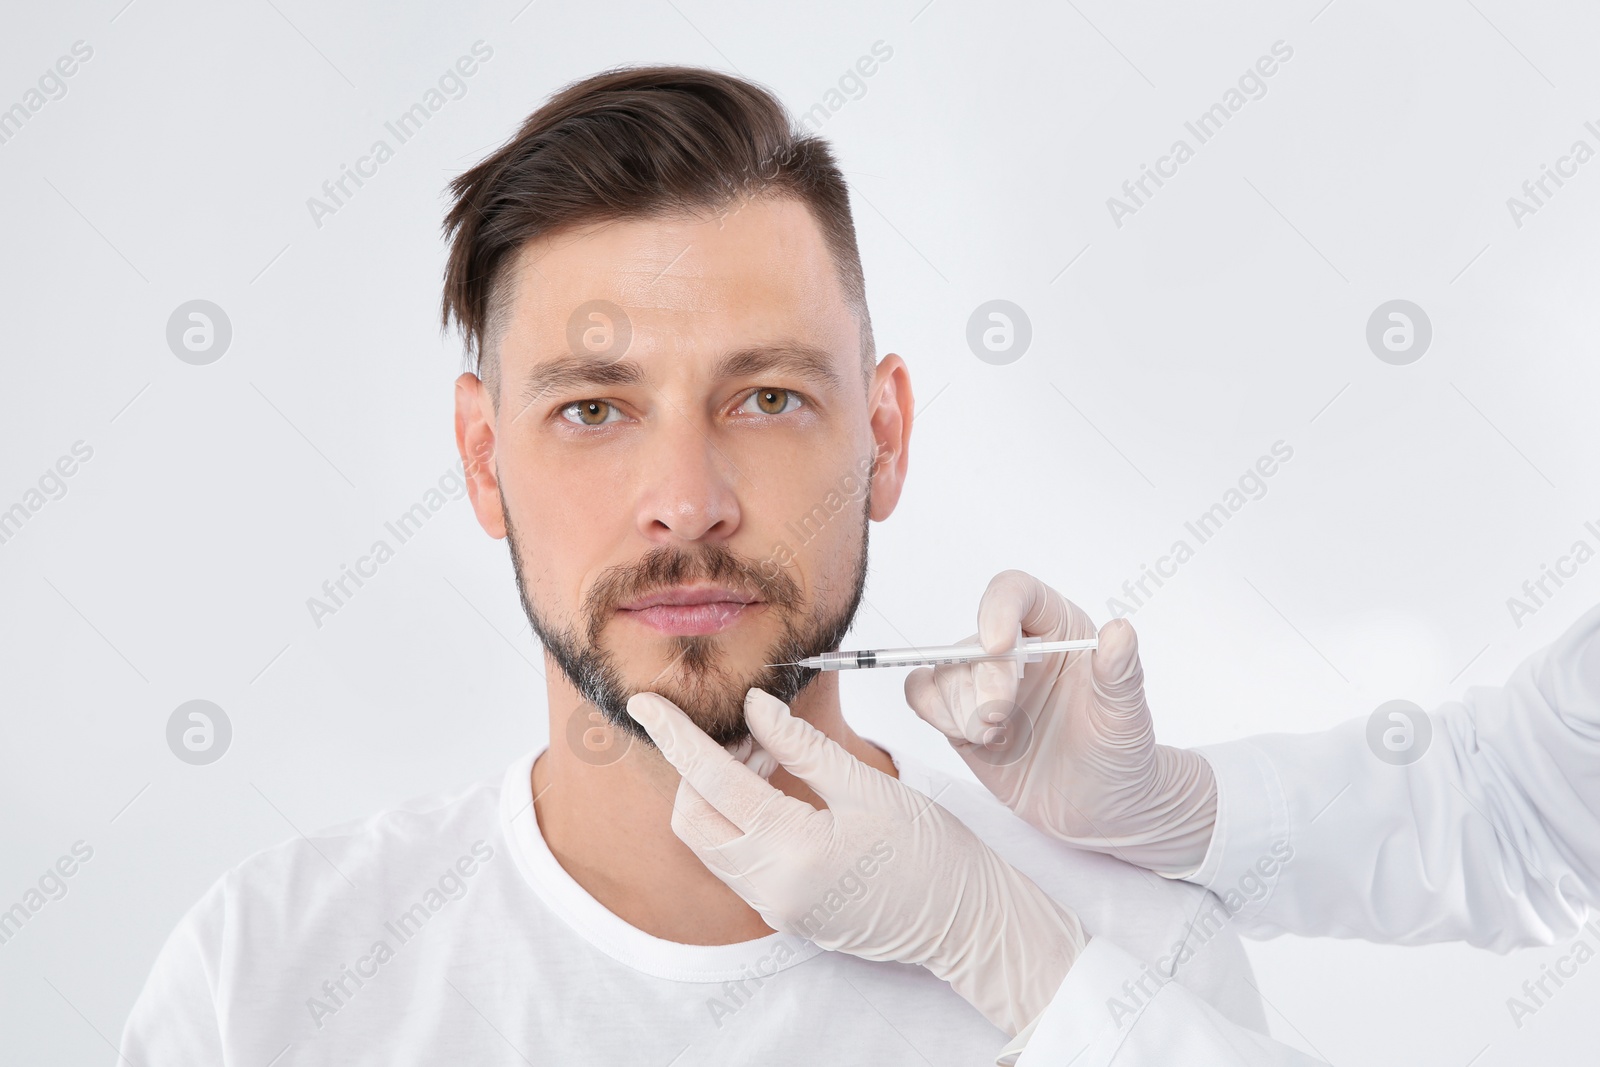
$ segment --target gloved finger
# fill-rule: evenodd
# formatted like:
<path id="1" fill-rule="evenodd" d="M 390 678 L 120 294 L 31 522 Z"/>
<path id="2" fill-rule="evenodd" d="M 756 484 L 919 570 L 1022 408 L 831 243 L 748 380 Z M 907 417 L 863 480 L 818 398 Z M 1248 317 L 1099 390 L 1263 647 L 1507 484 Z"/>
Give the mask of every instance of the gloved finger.
<path id="1" fill-rule="evenodd" d="M 751 835 L 743 833 L 719 812 L 685 778 L 680 778 L 672 815 L 671 826 L 674 833 L 718 879 L 753 906 L 759 901 L 759 886 L 748 877 L 739 857 L 739 845 L 743 843 L 759 849 L 769 847 L 764 844 L 756 844 Z"/>
<path id="2" fill-rule="evenodd" d="M 742 742 L 733 755 L 763 779 L 769 779 L 779 765 L 775 757 L 751 737 Z"/>
<path id="3" fill-rule="evenodd" d="M 745 707 L 746 721 L 757 742 L 793 775 L 807 783 L 832 810 L 859 800 L 866 796 L 865 773 L 872 770 L 808 722 L 793 716 L 786 704 L 762 690 L 753 688 L 747 692 Z"/>
<path id="4" fill-rule="evenodd" d="M 671 824 L 674 834 L 697 854 L 705 862 L 709 862 L 706 852 L 743 835 L 742 831 L 719 811 L 697 791 L 687 778 L 681 778 L 674 801 Z"/>
<path id="5" fill-rule="evenodd" d="M 920 668 L 908 677 L 905 685 L 908 702 L 920 717 L 942 732 L 955 750 L 965 758 L 970 748 L 1003 738 L 1003 730 L 994 724 L 986 722 L 978 715 L 973 693 L 971 664 L 948 664 L 932 668 Z"/>
<path id="6" fill-rule="evenodd" d="M 1086 613 L 1039 579 L 1020 570 L 1007 570 L 993 577 L 979 604 L 979 640 L 989 652 L 1002 652 L 1015 647 L 1022 635 L 1057 640 L 1094 636 L 1095 628 Z M 1001 724 L 1019 711 L 1015 703 L 1022 676 L 1017 661 L 988 661 L 974 664 L 975 697 L 982 720 Z"/>
<path id="7" fill-rule="evenodd" d="M 1022 571 L 1006 570 L 995 576 L 979 601 L 977 641 L 993 654 L 1015 649 L 1025 631 L 1024 622 L 1034 605 L 1035 586 L 1043 588 L 1042 583 Z M 994 722 L 1004 719 L 1015 701 L 1020 679 L 1016 660 L 978 662 L 971 665 L 976 713 L 985 721 Z M 1031 637 L 1040 631 L 1026 631 Z"/>
<path id="8" fill-rule="evenodd" d="M 994 576 L 980 599 L 978 615 L 979 642 L 992 652 L 1006 651 L 1019 631 L 1034 636 L 1061 639 L 1066 635 L 1056 631 L 1065 625 L 1067 617 L 1062 605 L 1063 598 L 1037 578 L 1023 571 L 1008 568 Z"/>
<path id="9" fill-rule="evenodd" d="M 1016 710 L 1016 699 L 1020 683 L 1015 661 L 979 661 L 970 665 L 974 692 L 974 703 L 977 715 L 985 722 L 998 723 L 1009 717 Z"/>
<path id="10" fill-rule="evenodd" d="M 962 743 L 972 745 L 984 745 L 996 737 L 997 725 L 985 718 L 983 711 L 993 712 L 996 708 L 1015 709 L 1015 703 L 990 704 L 987 708 L 980 705 L 976 691 L 974 664 L 948 664 L 935 667 L 933 680 L 949 711 Z"/>
<path id="11" fill-rule="evenodd" d="M 938 730 L 953 742 L 957 740 L 966 740 L 962 728 L 946 702 L 935 680 L 935 668 L 921 667 L 908 674 L 903 685 L 907 703 L 921 719 Z"/>
<path id="12" fill-rule="evenodd" d="M 1091 655 L 1091 672 L 1095 706 L 1101 713 L 1102 722 L 1112 725 L 1125 724 L 1142 733 L 1149 721 L 1149 711 L 1144 690 L 1142 665 L 1139 657 L 1136 631 L 1126 618 L 1109 621 L 1100 633 L 1100 645 Z"/>
<path id="13" fill-rule="evenodd" d="M 630 697 L 627 706 L 628 713 L 644 728 L 663 755 L 706 801 L 744 833 L 753 830 L 765 810 L 778 801 L 790 800 L 710 738 L 670 701 L 655 693 L 642 692 Z"/>
<path id="14" fill-rule="evenodd" d="M 988 740 L 1000 740 L 1004 732 L 994 725 L 983 722 L 975 712 L 970 699 L 947 700 L 944 689 L 948 686 L 953 689 L 962 688 L 970 694 L 970 672 L 965 665 L 947 665 L 936 668 L 920 668 L 908 675 L 905 688 L 908 703 L 918 716 L 944 734 L 952 746 L 960 753 L 974 745 L 983 745 Z M 956 675 L 957 670 L 964 672 L 963 681 Z"/>
<path id="15" fill-rule="evenodd" d="M 747 765 L 756 744 L 753 737 L 747 736 L 738 742 L 723 746 L 736 761 Z"/>
<path id="16" fill-rule="evenodd" d="M 980 601 L 979 616 L 979 641 L 992 651 L 1003 651 L 1018 627 L 1026 636 L 1038 636 L 1048 640 L 1080 639 L 1095 636 L 1095 627 L 1086 612 L 1039 579 L 1020 570 L 1006 570 L 993 578 Z"/>

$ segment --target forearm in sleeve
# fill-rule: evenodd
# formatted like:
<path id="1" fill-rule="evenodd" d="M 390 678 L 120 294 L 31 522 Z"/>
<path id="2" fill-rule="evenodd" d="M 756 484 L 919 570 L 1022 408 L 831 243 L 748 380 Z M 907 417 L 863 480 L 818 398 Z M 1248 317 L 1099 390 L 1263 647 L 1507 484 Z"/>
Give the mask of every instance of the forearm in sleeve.
<path id="1" fill-rule="evenodd" d="M 1573 934 L 1600 895 L 1600 612 L 1592 609 L 1554 644 L 1529 657 L 1502 688 L 1475 688 L 1431 713 L 1429 746 L 1415 762 L 1397 766 L 1379 759 L 1369 746 L 1365 718 L 1312 735 L 1268 735 L 1199 749 L 1216 773 L 1219 799 L 1216 829 L 1204 863 L 1191 879 L 1221 896 L 1251 937 L 1287 932 L 1410 944 L 1457 940 L 1502 952 L 1521 945 L 1546 944 Z"/>
<path id="2" fill-rule="evenodd" d="M 1045 1012 L 1003 1049 L 995 1062 L 1002 1067 L 1164 1067 L 1180 1062 L 1187 1067 L 1310 1067 L 1323 1063 L 1235 1022 L 1176 980 L 1152 985 L 1149 966 L 1102 937 L 1095 937 L 1072 967 Z"/>

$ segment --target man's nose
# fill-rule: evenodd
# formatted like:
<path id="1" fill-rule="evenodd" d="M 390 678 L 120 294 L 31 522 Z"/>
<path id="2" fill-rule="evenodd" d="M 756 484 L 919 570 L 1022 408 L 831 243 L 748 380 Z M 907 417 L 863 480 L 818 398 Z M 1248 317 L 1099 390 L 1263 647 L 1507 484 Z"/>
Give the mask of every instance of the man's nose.
<path id="1" fill-rule="evenodd" d="M 726 540 L 738 528 L 740 517 L 736 488 L 744 477 L 729 456 L 710 437 L 707 429 L 684 415 L 672 414 L 661 420 L 638 473 L 637 529 L 649 540 L 659 544 L 677 541 Z"/>

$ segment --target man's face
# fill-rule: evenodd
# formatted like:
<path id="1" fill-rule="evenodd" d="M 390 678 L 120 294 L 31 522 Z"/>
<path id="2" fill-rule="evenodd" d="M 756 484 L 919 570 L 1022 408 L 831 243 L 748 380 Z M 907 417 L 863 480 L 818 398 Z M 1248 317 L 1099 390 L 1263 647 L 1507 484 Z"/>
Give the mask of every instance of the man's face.
<path id="1" fill-rule="evenodd" d="M 875 503 L 871 478 L 880 442 L 885 374 L 864 377 L 859 329 L 818 226 L 802 202 L 764 198 L 738 205 L 726 215 L 613 222 L 533 242 L 514 261 L 515 294 L 500 349 L 499 397 L 493 413 L 494 492 L 479 485 L 473 502 L 487 530 L 508 536 L 522 598 L 532 626 L 576 690 L 618 726 L 648 740 L 624 709 L 634 692 L 659 691 L 723 743 L 744 738 L 743 694 L 757 686 L 791 702 L 813 672 L 768 666 L 839 647 L 860 600 L 865 574 L 868 517 L 884 518 L 898 494 L 899 463 Z"/>

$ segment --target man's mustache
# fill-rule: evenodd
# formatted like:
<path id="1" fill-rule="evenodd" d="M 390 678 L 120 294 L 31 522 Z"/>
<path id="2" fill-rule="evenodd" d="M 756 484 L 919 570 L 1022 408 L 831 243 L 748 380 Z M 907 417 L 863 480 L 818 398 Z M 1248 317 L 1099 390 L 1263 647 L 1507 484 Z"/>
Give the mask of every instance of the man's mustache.
<path id="1" fill-rule="evenodd" d="M 601 631 L 620 605 L 661 589 L 697 581 L 723 584 L 746 590 L 754 597 L 784 611 L 793 611 L 801 607 L 803 598 L 799 586 L 788 573 L 780 570 L 776 575 L 764 574 L 757 561 L 748 559 L 721 545 L 711 545 L 692 553 L 668 546 L 653 549 L 635 562 L 616 565 L 603 572 L 584 598 L 583 613 L 588 620 L 590 644 L 597 642 Z"/>

